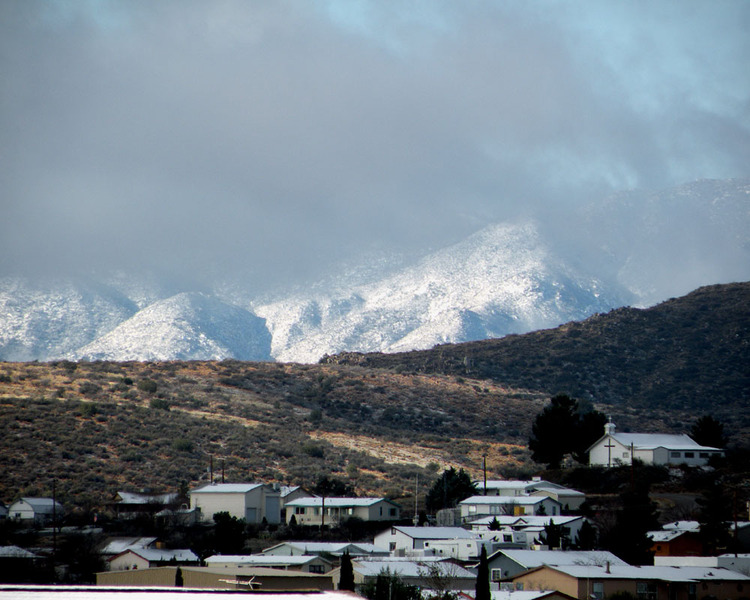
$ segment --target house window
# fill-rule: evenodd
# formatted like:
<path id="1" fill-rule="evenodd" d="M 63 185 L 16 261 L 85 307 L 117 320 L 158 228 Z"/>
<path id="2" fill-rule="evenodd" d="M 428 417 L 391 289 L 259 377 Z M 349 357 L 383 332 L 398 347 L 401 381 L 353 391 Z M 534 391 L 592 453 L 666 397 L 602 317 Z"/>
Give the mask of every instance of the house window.
<path id="1" fill-rule="evenodd" d="M 657 587 L 655 582 L 637 582 L 636 587 L 636 597 L 640 600 L 657 600 Z"/>
<path id="2" fill-rule="evenodd" d="M 393 527 L 391 529 L 391 535 L 396 535 L 396 529 L 397 528 Z"/>
<path id="3" fill-rule="evenodd" d="M 681 453 L 679 452 L 670 452 L 670 457 L 673 458 L 679 458 L 681 457 Z"/>
<path id="4" fill-rule="evenodd" d="M 689 583 L 688 586 L 687 596 L 687 600 L 697 600 L 697 587 L 695 583 Z"/>
<path id="5" fill-rule="evenodd" d="M 298 507 L 300 506 L 296 507 L 295 508 L 295 514 L 298 515 L 303 515 L 305 512 L 305 508 L 303 507 Z"/>
<path id="6" fill-rule="evenodd" d="M 524 583 L 520 582 L 517 582 L 515 585 L 515 589 L 518 591 L 523 591 L 524 587 Z"/>
<path id="7" fill-rule="evenodd" d="M 391 551 L 391 552 L 396 550 L 396 543 L 394 542 L 390 542 L 389 545 L 389 551 Z"/>
<path id="8" fill-rule="evenodd" d="M 604 586 L 603 582 L 593 582 L 592 587 L 592 591 L 591 598 L 594 600 L 604 600 Z"/>
<path id="9" fill-rule="evenodd" d="M 706 452 L 702 452 L 698 454 L 701 459 L 708 459 L 710 456 L 710 454 Z"/>
<path id="10" fill-rule="evenodd" d="M 310 565 L 309 568 L 309 572 L 312 573 L 324 574 L 324 569 L 322 565 Z"/>
<path id="11" fill-rule="evenodd" d="M 491 580 L 494 582 L 500 581 L 502 577 L 502 569 L 491 569 Z"/>
<path id="12" fill-rule="evenodd" d="M 685 458 L 694 458 L 694 452 L 685 452 Z"/>
<path id="13" fill-rule="evenodd" d="M 390 508 L 389 513 L 390 516 L 395 517 L 397 514 L 396 509 L 394 508 Z"/>
<path id="14" fill-rule="evenodd" d="M 477 512 L 477 508 L 476 505 L 469 505 L 469 513 L 472 514 L 476 513 Z"/>
<path id="15" fill-rule="evenodd" d="M 506 542 L 511 542 L 513 541 L 512 534 L 503 534 L 503 541 Z"/>
<path id="16" fill-rule="evenodd" d="M 623 452 L 622 457 L 625 458 L 629 458 L 630 454 L 629 452 Z"/>

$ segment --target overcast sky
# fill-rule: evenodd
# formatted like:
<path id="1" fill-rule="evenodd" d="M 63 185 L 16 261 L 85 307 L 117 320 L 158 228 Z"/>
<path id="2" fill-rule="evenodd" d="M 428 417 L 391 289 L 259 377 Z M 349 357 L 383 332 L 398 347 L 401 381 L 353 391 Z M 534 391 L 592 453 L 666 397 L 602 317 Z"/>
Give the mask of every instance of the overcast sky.
<path id="1" fill-rule="evenodd" d="M 84 268 L 150 267 L 203 278 L 213 271 L 236 271 L 251 282 L 310 278 L 358 250 L 413 252 L 452 243 L 489 223 L 528 214 L 552 214 L 619 189 L 658 188 L 702 178 L 750 176 L 750 2 L 721 0 L 548 2 L 401 0 L 281 1 L 209 0 L 0 0 L 0 274 Z"/>

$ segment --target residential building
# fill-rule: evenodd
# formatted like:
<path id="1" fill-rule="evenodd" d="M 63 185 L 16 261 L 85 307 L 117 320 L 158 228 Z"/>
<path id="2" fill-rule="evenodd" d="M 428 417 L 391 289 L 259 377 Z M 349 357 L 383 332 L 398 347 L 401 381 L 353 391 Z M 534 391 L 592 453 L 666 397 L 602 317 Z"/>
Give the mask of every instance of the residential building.
<path id="1" fill-rule="evenodd" d="M 473 521 L 480 517 L 500 515 L 513 515 L 517 516 L 532 515 L 545 515 L 552 516 L 561 514 L 561 503 L 546 496 L 473 496 L 460 502 L 459 506 L 463 523 Z"/>
<path id="2" fill-rule="evenodd" d="M 714 568 L 718 567 L 739 572 L 750 577 L 750 554 L 729 553 L 716 556 L 654 556 L 654 562 L 655 566 L 669 566 L 682 567 L 689 566 L 710 568 Z"/>
<path id="3" fill-rule="evenodd" d="M 287 570 L 295 570 L 310 573 L 322 574 L 330 572 L 336 566 L 329 560 L 317 555 L 302 555 L 290 556 L 258 554 L 250 555 L 214 555 L 205 559 L 206 566 L 216 568 L 247 567 L 262 567 Z"/>
<path id="4" fill-rule="evenodd" d="M 462 527 L 428 527 L 406 526 L 394 526 L 374 536 L 374 545 L 387 550 L 392 553 L 399 552 L 403 555 L 415 551 L 421 551 L 429 548 L 432 542 L 448 540 L 474 540 L 476 536 Z"/>
<path id="5" fill-rule="evenodd" d="M 544 532 L 546 525 L 552 524 L 561 527 L 561 535 L 574 543 L 581 527 L 586 520 L 584 517 L 560 515 L 556 516 L 518 516 L 498 515 L 499 516 L 483 517 L 468 523 L 472 532 L 494 536 L 492 552 L 506 545 L 517 548 L 525 548 L 529 549 L 540 543 L 540 537 Z M 493 531 L 489 527 L 498 527 Z"/>
<path id="6" fill-rule="evenodd" d="M 357 559 L 352 561 L 355 586 L 361 586 L 370 581 L 374 581 L 381 572 L 386 570 L 393 574 L 398 575 L 405 584 L 420 587 L 423 591 L 431 590 L 437 580 L 441 581 L 446 587 L 445 591 L 475 590 L 476 574 L 460 566 L 455 561 L 440 559 L 426 559 L 416 560 L 391 558 L 382 560 L 374 559 Z"/>
<path id="7" fill-rule="evenodd" d="M 285 570 L 257 567 L 214 568 L 212 567 L 180 566 L 185 593 L 179 595 L 189 599 L 193 597 L 187 589 L 234 590 L 272 592 L 302 592 L 329 591 L 334 589 L 332 573 L 322 575 L 290 570 Z M 177 574 L 177 566 L 161 567 L 123 571 L 96 573 L 96 586 L 119 587 L 174 587 Z M 313 593 L 316 598 L 325 598 L 325 594 Z M 199 598 L 207 597 L 204 592 Z"/>
<path id="8" fill-rule="evenodd" d="M 611 467 L 621 464 L 631 464 L 633 459 L 638 459 L 647 464 L 666 465 L 674 465 L 685 464 L 691 466 L 702 466 L 708 464 L 710 457 L 723 456 L 724 452 L 717 448 L 702 446 L 686 435 L 647 433 L 617 433 L 615 424 L 610 422 L 605 424 L 604 435 L 589 448 L 589 464 Z"/>
<path id="9" fill-rule="evenodd" d="M 152 494 L 150 493 L 118 491 L 110 505 L 119 519 L 131 519 L 143 515 L 152 515 L 168 507 L 174 506 L 178 499 L 178 493 Z"/>
<path id="10" fill-rule="evenodd" d="M 300 556 L 319 555 L 332 556 L 338 559 L 346 552 L 352 557 L 381 556 L 388 556 L 389 552 L 370 543 L 328 542 L 320 542 L 286 541 L 263 550 L 262 554 L 266 555 L 285 556 Z"/>
<path id="11" fill-rule="evenodd" d="M 280 492 L 269 485 L 258 483 L 213 483 L 189 492 L 191 509 L 199 509 L 201 513 L 201 519 L 206 522 L 212 522 L 215 514 L 221 512 L 227 512 L 231 516 L 256 524 L 262 523 L 264 519 L 271 524 L 280 523 Z"/>
<path id="12" fill-rule="evenodd" d="M 474 481 L 476 487 L 482 495 L 503 496 L 517 496 L 546 495 L 561 503 L 564 512 L 572 510 L 578 510 L 585 501 L 585 493 L 551 482 L 543 480 L 538 476 L 529 480 L 488 480 L 485 485 L 485 481 Z"/>
<path id="13" fill-rule="evenodd" d="M 200 558 L 190 550 L 186 549 L 171 550 L 154 548 L 128 548 L 128 549 L 110 558 L 108 561 L 109 571 L 115 571 L 145 569 L 162 566 L 170 566 L 175 564 L 182 565 L 200 565 Z"/>
<path id="14" fill-rule="evenodd" d="M 366 521 L 394 521 L 400 519 L 400 506 L 385 498 L 369 498 L 313 497 L 311 498 L 300 498 L 286 504 L 287 513 L 286 517 L 288 523 L 294 517 L 298 524 L 311 525 L 317 525 L 338 523 L 352 517 L 356 517 Z"/>
<path id="15" fill-rule="evenodd" d="M 662 529 L 646 533 L 653 543 L 651 550 L 655 556 L 701 556 L 704 548 L 698 531 L 683 530 L 677 529 Z"/>
<path id="16" fill-rule="evenodd" d="M 514 585 L 523 590 L 554 589 L 583 600 L 603 600 L 615 593 L 627 592 L 639 600 L 696 600 L 709 597 L 734 600 L 747 597 L 750 584 L 750 578 L 737 572 L 719 568 L 685 567 L 633 566 L 608 565 L 600 566 L 573 565 L 557 566 L 545 565 L 510 578 Z"/>
<path id="17" fill-rule="evenodd" d="M 537 568 L 543 565 L 604 565 L 608 564 L 624 566 L 628 564 L 609 551 L 575 551 L 502 549 L 491 555 L 488 559 L 492 581 L 498 581 L 516 576 L 531 569 Z"/>
<path id="18" fill-rule="evenodd" d="M 16 520 L 40 524 L 49 524 L 55 519 L 59 519 L 63 514 L 63 507 L 60 503 L 49 498 L 24 497 L 10 505 L 8 510 L 9 518 Z"/>

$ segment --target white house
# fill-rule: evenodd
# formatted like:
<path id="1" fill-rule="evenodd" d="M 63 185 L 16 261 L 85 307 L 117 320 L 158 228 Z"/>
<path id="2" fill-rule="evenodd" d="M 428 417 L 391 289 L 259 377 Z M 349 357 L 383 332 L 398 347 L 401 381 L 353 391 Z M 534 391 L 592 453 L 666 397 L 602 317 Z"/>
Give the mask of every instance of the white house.
<path id="1" fill-rule="evenodd" d="M 408 553 L 423 550 L 430 547 L 431 543 L 448 540 L 474 540 L 476 536 L 462 527 L 427 527 L 405 526 L 394 526 L 374 536 L 374 545 L 380 548 L 386 549 L 391 553 L 395 552 Z"/>
<path id="2" fill-rule="evenodd" d="M 586 520 L 583 516 L 502 516 L 485 517 L 469 522 L 472 531 L 481 535 L 492 543 L 488 545 L 488 550 L 493 552 L 503 547 L 523 548 L 530 549 L 537 544 L 547 525 L 551 523 L 562 528 L 561 534 L 573 542 L 579 534 L 581 527 Z M 494 521 L 499 528 L 493 531 L 490 527 Z"/>
<path id="3" fill-rule="evenodd" d="M 191 509 L 200 509 L 202 521 L 212 521 L 215 514 L 221 512 L 226 512 L 239 519 L 244 519 L 248 523 L 261 523 L 264 519 L 271 524 L 280 523 L 280 492 L 269 485 L 257 483 L 229 483 L 221 484 L 213 483 L 189 492 Z"/>
<path id="4" fill-rule="evenodd" d="M 620 464 L 631 464 L 633 459 L 638 459 L 647 464 L 666 465 L 685 464 L 691 466 L 705 466 L 712 456 L 723 456 L 724 452 L 717 448 L 701 446 L 688 436 L 683 434 L 617 433 L 615 424 L 610 422 L 605 424 L 603 436 L 589 448 L 589 464 L 611 467 Z"/>
<path id="5" fill-rule="evenodd" d="M 46 498 L 24 497 L 10 505 L 8 509 L 8 515 L 11 519 L 36 523 L 41 524 L 51 523 L 54 518 L 60 518 L 63 514 L 63 507 L 59 502 L 55 501 L 51 498 Z"/>
<path id="6" fill-rule="evenodd" d="M 474 482 L 477 489 L 481 491 L 483 495 L 504 496 L 546 495 L 560 502 L 564 509 L 577 510 L 585 500 L 585 493 L 551 482 L 543 480 L 538 476 L 530 480 L 497 480 L 479 481 Z"/>
<path id="7" fill-rule="evenodd" d="M 114 571 L 141 569 L 146 569 L 151 567 L 181 565 L 200 565 L 200 558 L 188 549 L 169 550 L 165 549 L 149 548 L 128 548 L 128 549 L 114 556 L 109 559 L 109 570 Z"/>
<path id="8" fill-rule="evenodd" d="M 560 502 L 546 496 L 473 496 L 460 502 L 459 505 L 462 522 L 471 521 L 484 516 L 503 515 L 514 515 L 518 516 L 529 515 L 560 515 L 562 506 Z"/>
<path id="9" fill-rule="evenodd" d="M 317 525 L 337 523 L 352 517 L 356 517 L 366 521 L 381 521 L 398 520 L 400 516 L 400 506 L 385 498 L 371 498 L 313 497 L 311 498 L 302 498 L 286 503 L 286 517 L 288 522 L 294 517 L 297 523 L 301 525 Z"/>

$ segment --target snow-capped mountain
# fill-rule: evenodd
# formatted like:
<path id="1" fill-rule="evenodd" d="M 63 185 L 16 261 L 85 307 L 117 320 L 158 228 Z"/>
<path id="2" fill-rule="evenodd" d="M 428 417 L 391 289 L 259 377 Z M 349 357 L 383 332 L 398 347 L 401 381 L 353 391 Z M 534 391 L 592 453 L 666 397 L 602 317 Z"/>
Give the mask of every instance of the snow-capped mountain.
<path id="1" fill-rule="evenodd" d="M 183 293 L 153 303 L 96 340 L 72 353 L 70 358 L 92 360 L 215 360 L 230 357 L 243 360 L 270 360 L 271 338 L 263 320 L 239 307 L 226 304 L 215 298 L 201 293 Z"/>
<path id="2" fill-rule="evenodd" d="M 312 362 L 327 354 L 345 351 L 394 351 L 427 348 L 439 343 L 468 341 L 549 327 L 628 304 L 646 306 L 708 284 L 750 280 L 750 181 L 699 181 L 659 192 L 627 192 L 616 194 L 558 222 L 527 221 L 491 225 L 463 241 L 408 263 L 397 259 L 389 271 L 383 264 L 338 276 L 333 285 L 321 283 L 305 292 L 277 296 L 272 302 L 242 291 L 241 285 L 199 289 L 155 275 L 110 274 L 98 280 L 0 278 L 0 360 L 47 360 L 56 358 L 128 360 L 209 359 L 271 360 Z M 363 272 L 372 274 L 363 284 Z"/>
<path id="3" fill-rule="evenodd" d="M 93 341 L 136 313 L 138 307 L 129 298 L 106 286 L 96 283 L 57 279 L 49 281 L 31 280 L 14 277 L 0 279 L 0 360 L 23 361 L 61 356 L 74 349 Z"/>
<path id="4" fill-rule="evenodd" d="M 592 277 L 578 273 L 555 257 L 542 241 L 534 224 L 529 222 L 519 225 L 492 225 L 464 241 L 427 257 L 417 264 L 372 284 L 356 288 L 343 295 L 294 298 L 256 307 L 255 312 L 266 319 L 273 336 L 272 354 L 280 361 L 317 361 L 322 354 L 344 351 L 394 351 L 428 348 L 440 343 L 468 341 L 550 327 L 613 308 L 631 299 L 623 292 L 614 292 Z"/>

